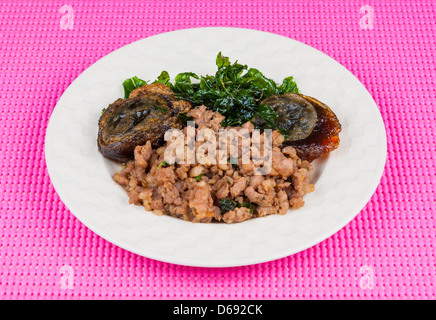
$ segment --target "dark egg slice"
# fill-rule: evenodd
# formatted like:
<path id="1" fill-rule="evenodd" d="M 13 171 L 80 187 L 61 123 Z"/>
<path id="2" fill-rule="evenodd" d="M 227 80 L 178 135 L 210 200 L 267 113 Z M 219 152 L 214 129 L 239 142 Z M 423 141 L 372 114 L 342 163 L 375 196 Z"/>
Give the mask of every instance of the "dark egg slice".
<path id="1" fill-rule="evenodd" d="M 297 94 L 289 93 L 290 94 L 279 95 L 275 95 L 263 100 L 261 104 L 267 104 L 276 112 L 278 116 L 275 123 L 278 129 L 279 129 L 283 132 L 287 132 L 287 141 L 295 141 L 307 138 L 313 130 L 317 121 L 317 113 L 313 105 Z"/>
<path id="2" fill-rule="evenodd" d="M 107 108 L 101 116 L 99 120 L 99 130 L 97 143 L 100 151 L 103 155 L 111 159 L 124 162 L 133 158 L 134 148 L 139 145 L 143 145 L 149 140 L 153 148 L 158 148 L 163 144 L 165 132 L 171 128 L 182 129 L 182 122 L 176 117 L 179 112 L 185 112 L 189 110 L 191 106 L 189 102 L 174 99 L 171 91 L 167 86 L 160 85 L 149 85 L 139 88 L 131 93 L 129 99 L 118 99 Z"/>
<path id="3" fill-rule="evenodd" d="M 311 97 L 298 94 L 288 93 L 290 94 L 271 96 L 261 102 L 270 106 L 278 115 L 275 123 L 278 128 L 287 133 L 283 146 L 291 146 L 295 148 L 299 157 L 310 162 L 330 152 L 339 146 L 339 133 L 341 130 L 341 126 L 335 114 L 328 106 L 317 100 Z"/>
<path id="4" fill-rule="evenodd" d="M 284 142 L 284 145 L 291 145 L 297 150 L 297 154 L 304 160 L 312 161 L 338 148 L 340 143 L 339 134 L 341 130 L 341 125 L 336 115 L 328 106 L 314 98 L 301 95 L 314 106 L 317 112 L 318 118 L 317 122 L 311 134 L 306 138 L 301 140 L 290 142 Z"/>

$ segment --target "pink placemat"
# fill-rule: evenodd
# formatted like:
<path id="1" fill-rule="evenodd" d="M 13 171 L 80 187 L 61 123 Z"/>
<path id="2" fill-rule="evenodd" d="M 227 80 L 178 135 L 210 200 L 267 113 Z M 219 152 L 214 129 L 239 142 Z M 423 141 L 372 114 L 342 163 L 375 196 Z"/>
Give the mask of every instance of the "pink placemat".
<path id="1" fill-rule="evenodd" d="M 435 80 L 436 5 L 434 1 L 300 1 L 205 1 L 1 1 L 0 8 L 1 167 L 0 174 L 0 299 L 307 299 L 436 299 L 435 149 Z M 388 159 L 380 185 L 371 200 L 356 218 L 334 236 L 311 248 L 295 255 L 267 263 L 243 267 L 215 269 L 187 267 L 159 262 L 130 253 L 104 240 L 82 225 L 61 202 L 49 180 L 44 157 L 44 137 L 50 114 L 64 91 L 79 74 L 101 57 L 135 40 L 168 31 L 204 26 L 233 26 L 268 31 L 301 41 L 326 53 L 349 69 L 369 90 L 379 107 L 387 130 Z"/>

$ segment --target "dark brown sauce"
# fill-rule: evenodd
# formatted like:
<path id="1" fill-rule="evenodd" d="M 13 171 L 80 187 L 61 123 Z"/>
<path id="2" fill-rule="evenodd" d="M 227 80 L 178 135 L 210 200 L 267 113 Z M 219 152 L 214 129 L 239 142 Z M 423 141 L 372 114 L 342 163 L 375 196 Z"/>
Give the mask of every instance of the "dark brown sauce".
<path id="1" fill-rule="evenodd" d="M 310 97 L 302 96 L 314 105 L 317 112 L 318 120 L 311 134 L 307 138 L 296 141 L 285 141 L 284 146 L 293 146 L 296 150 L 299 157 L 304 160 L 312 161 L 324 155 L 337 148 L 340 142 L 339 137 L 339 133 L 341 130 L 341 126 L 337 117 L 329 107 L 315 99 Z"/>

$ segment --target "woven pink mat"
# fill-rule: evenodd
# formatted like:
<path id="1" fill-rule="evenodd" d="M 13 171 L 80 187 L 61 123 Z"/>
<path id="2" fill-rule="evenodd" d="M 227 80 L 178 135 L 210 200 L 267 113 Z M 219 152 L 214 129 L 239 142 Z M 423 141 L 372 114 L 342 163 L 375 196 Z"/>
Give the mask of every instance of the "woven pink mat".
<path id="1" fill-rule="evenodd" d="M 2 1 L 0 5 L 1 171 L 0 180 L 0 299 L 13 299 L 255 299 L 436 299 L 435 148 L 435 52 L 436 5 L 434 1 L 359 1 L 352 3 L 340 1 L 203 1 L 199 2 L 179 1 L 82 1 Z M 257 29 L 282 35 L 301 41 L 326 53 L 349 69 L 369 90 L 379 107 L 386 126 L 388 142 L 388 159 L 381 183 L 371 200 L 355 219 L 335 235 L 308 250 L 276 261 L 245 267 L 214 269 L 186 267 L 154 261 L 123 250 L 97 236 L 73 216 L 60 200 L 49 180 L 44 159 L 44 136 L 50 115 L 62 93 L 80 73 L 101 57 L 133 41 L 163 32 L 203 26 L 227 26 Z M 72 9 L 74 13 L 73 23 L 65 17 Z"/>

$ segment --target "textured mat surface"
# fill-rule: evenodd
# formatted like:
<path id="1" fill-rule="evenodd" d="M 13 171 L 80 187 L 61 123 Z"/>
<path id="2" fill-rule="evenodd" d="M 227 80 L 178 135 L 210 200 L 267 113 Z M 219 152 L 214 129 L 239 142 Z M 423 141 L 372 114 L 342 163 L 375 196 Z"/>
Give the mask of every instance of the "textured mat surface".
<path id="1" fill-rule="evenodd" d="M 436 299 L 435 146 L 436 73 L 435 69 L 436 3 L 429 1 L 375 1 L 348 3 L 340 1 L 197 1 L 132 1 L 127 4 L 121 1 L 68 1 L 1 1 L 0 12 L 1 163 L 0 178 L 0 299 L 193 299 L 255 299 Z M 374 196 L 356 218 L 334 236 L 303 252 L 276 261 L 245 267 L 214 269 L 183 267 L 147 259 L 123 250 L 97 236 L 78 221 L 61 202 L 49 180 L 43 152 L 46 127 L 51 113 L 62 93 L 75 78 L 95 61 L 114 50 L 136 40 L 163 32 L 203 26 L 227 26 L 248 28 L 271 32 L 299 40 L 324 52 L 345 66 L 365 85 L 379 106 L 387 130 L 388 156 L 385 172 Z"/>

